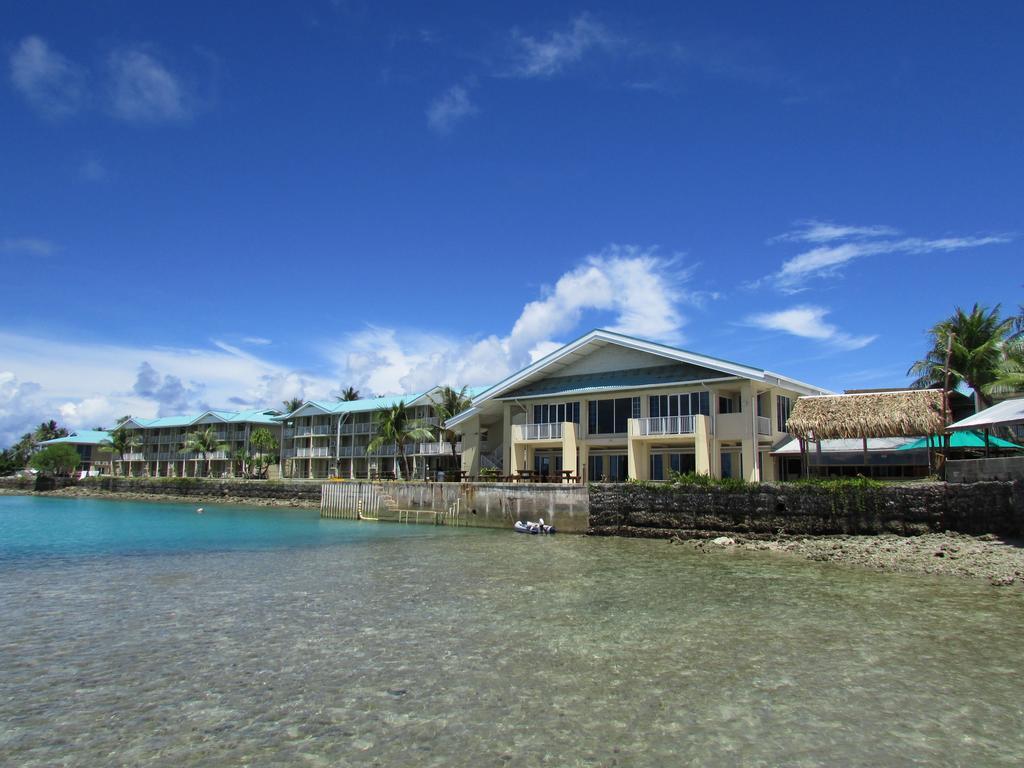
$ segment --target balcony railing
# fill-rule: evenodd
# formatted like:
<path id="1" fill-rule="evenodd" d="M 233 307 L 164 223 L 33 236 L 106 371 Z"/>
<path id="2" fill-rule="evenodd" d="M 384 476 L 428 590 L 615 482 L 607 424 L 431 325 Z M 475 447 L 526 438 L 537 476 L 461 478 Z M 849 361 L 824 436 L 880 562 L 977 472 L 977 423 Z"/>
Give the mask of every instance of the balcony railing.
<path id="1" fill-rule="evenodd" d="M 635 419 L 636 425 L 636 434 L 643 436 L 672 435 L 687 435 L 695 433 L 695 417 L 691 415 L 679 416 L 654 417 Z"/>
<path id="2" fill-rule="evenodd" d="M 330 447 L 316 447 L 310 448 L 306 448 L 299 448 L 295 450 L 295 456 L 299 458 L 325 458 L 330 456 Z"/>
<path id="3" fill-rule="evenodd" d="M 331 425 L 307 425 L 305 426 L 297 426 L 292 431 L 294 437 L 331 435 L 335 433 Z"/>
<path id="4" fill-rule="evenodd" d="M 420 455 L 452 455 L 452 447 L 450 443 L 446 442 L 440 443 L 434 441 L 429 443 L 423 443 L 419 444 L 417 453 Z M 455 446 L 455 454 L 462 454 L 462 442 L 457 442 Z"/>
<path id="5" fill-rule="evenodd" d="M 372 423 L 367 422 L 365 423 L 346 423 L 342 425 L 342 434 L 367 434 L 374 430 Z"/>
<path id="6" fill-rule="evenodd" d="M 563 433 L 563 425 L 560 421 L 555 423 L 533 423 L 522 425 L 515 425 L 513 428 L 514 438 L 521 441 L 538 440 L 558 440 L 562 439 Z"/>
<path id="7" fill-rule="evenodd" d="M 764 416 L 757 416 L 757 431 L 758 435 L 770 436 L 772 432 L 771 418 Z"/>
<path id="8" fill-rule="evenodd" d="M 142 453 L 125 453 L 122 458 L 123 461 L 144 461 L 146 456 Z"/>

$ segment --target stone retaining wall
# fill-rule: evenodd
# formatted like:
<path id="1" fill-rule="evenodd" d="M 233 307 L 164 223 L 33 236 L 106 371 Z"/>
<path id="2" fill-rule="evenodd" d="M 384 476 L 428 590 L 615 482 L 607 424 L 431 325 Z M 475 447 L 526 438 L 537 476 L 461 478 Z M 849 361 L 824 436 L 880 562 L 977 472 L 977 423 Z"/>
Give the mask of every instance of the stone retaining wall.
<path id="1" fill-rule="evenodd" d="M 204 497 L 217 496 L 240 498 L 296 500 L 320 502 L 320 482 L 190 478 L 141 478 L 101 477 L 84 479 L 75 484 L 79 487 L 122 493 Z"/>
<path id="2" fill-rule="evenodd" d="M 1024 536 L 1024 484 L 1017 482 L 987 482 L 964 485 L 937 483 L 911 483 L 869 487 L 832 489 L 800 484 L 764 484 L 738 489 L 654 486 L 634 484 L 591 484 L 590 491 L 590 534 L 666 537 L 677 535 L 705 537 L 737 532 L 754 538 L 779 535 L 882 534 L 912 535 L 950 530 L 970 534 L 989 533 L 1013 537 Z"/>

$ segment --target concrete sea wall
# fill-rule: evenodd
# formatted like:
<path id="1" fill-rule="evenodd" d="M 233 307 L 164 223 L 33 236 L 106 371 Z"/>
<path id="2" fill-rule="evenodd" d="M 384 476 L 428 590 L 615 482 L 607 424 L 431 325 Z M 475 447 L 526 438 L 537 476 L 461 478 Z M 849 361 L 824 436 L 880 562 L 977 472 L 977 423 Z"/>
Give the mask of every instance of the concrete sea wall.
<path id="1" fill-rule="evenodd" d="M 585 532 L 589 524 L 589 498 L 586 486 L 506 483 L 373 483 L 345 482 L 325 484 L 324 501 L 330 502 L 321 511 L 326 517 L 354 517 L 355 505 L 360 504 L 361 514 L 382 519 L 394 519 L 398 512 L 430 512 L 454 517 L 451 522 L 475 527 L 509 528 L 518 520 L 536 520 L 541 517 L 562 532 Z"/>
<path id="2" fill-rule="evenodd" d="M 713 536 L 732 533 L 765 537 L 777 535 L 885 534 L 914 535 L 948 530 L 972 534 L 989 533 L 1013 537 L 1024 536 L 1024 484 L 1012 482 L 989 482 L 966 485 L 939 483 L 911 483 L 869 487 L 831 488 L 800 484 L 762 484 L 740 489 L 656 486 L 633 484 L 591 484 L 590 489 L 590 534 L 655 537 L 686 536 Z"/>
<path id="3" fill-rule="evenodd" d="M 946 463 L 946 478 L 949 483 L 971 483 L 983 481 L 1012 480 L 1024 481 L 1024 457 L 1015 456 L 1013 457 L 991 457 L 986 459 L 952 460 Z"/>
<path id="4" fill-rule="evenodd" d="M 320 502 L 320 486 L 319 482 L 194 478 L 142 478 L 102 477 L 84 479 L 74 484 L 80 488 L 100 490 L 113 493 L 142 494 L 194 497 L 228 497 L 234 499 L 263 499 L 294 500 L 308 502 Z"/>

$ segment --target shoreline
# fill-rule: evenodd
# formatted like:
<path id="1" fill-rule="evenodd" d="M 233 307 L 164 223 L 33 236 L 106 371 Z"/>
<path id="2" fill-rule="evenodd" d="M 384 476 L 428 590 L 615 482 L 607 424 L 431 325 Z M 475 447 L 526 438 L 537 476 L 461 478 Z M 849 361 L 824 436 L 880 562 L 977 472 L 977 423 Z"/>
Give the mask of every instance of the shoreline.
<path id="1" fill-rule="evenodd" d="M 950 576 L 963 579 L 986 580 L 993 586 L 1011 586 L 1024 590 L 1024 540 L 1003 538 L 989 534 L 975 535 L 947 532 L 908 536 L 885 534 L 871 536 L 855 535 L 799 536 L 770 539 L 753 539 L 724 535 L 713 539 L 701 538 L 672 538 L 671 543 L 704 553 L 726 550 L 763 551 L 798 557 L 808 560 L 891 573 Z"/>
<path id="2" fill-rule="evenodd" d="M 297 498 L 282 499 L 261 497 L 248 497 L 214 494 L 196 494 L 192 495 L 143 493 L 137 492 L 113 492 L 96 489 L 71 486 L 50 491 L 40 491 L 5 488 L 0 488 L 0 495 L 72 498 L 95 498 L 116 501 L 139 501 L 212 505 L 227 504 L 238 506 L 307 509 L 320 509 L 319 501 Z"/>
<path id="3" fill-rule="evenodd" d="M 1024 590 L 1024 539 L 1003 538 L 989 534 L 973 535 L 950 532 L 903 536 L 893 534 L 753 537 L 723 531 L 718 535 L 695 531 L 666 537 L 673 544 L 706 553 L 734 550 L 763 551 L 799 557 L 808 560 L 894 573 L 950 576 L 965 579 L 987 580 L 992 586 L 1012 586 Z M 214 494 L 179 495 L 132 492 L 114 492 L 74 486 L 50 491 L 40 491 L 12 488 L 0 488 L 0 495 L 55 497 L 213 505 L 224 504 L 253 507 L 303 509 L 319 509 L 319 501 L 297 498 L 244 497 Z"/>

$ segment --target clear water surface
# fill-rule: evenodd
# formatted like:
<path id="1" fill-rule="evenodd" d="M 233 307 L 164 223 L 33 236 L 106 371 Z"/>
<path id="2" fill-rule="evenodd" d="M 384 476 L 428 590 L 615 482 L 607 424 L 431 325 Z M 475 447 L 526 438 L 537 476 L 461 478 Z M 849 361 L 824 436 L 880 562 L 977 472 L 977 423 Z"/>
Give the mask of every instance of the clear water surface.
<path id="1" fill-rule="evenodd" d="M 1024 595 L 979 583 L 872 573 L 765 553 L 700 553 L 654 541 L 522 536 L 510 532 L 318 520 L 316 512 L 213 507 L 196 516 L 194 506 L 0 496 L 0 765 L 25 766 L 167 765 L 593 766 L 748 765 L 753 766 L 1024 765 Z"/>

